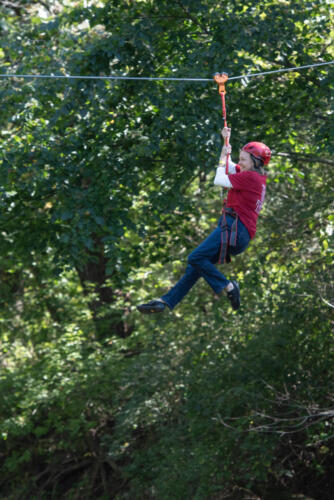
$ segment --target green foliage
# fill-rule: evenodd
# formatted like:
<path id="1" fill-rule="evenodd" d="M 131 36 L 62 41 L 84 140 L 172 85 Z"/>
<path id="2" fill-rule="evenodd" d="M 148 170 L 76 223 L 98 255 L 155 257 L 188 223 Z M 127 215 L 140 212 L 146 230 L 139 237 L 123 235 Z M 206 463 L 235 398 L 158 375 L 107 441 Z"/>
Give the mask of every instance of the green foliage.
<path id="1" fill-rule="evenodd" d="M 228 120 L 232 127 L 233 158 L 242 144 L 250 139 L 265 141 L 274 151 L 268 178 L 268 193 L 257 236 L 246 253 L 238 257 L 223 272 L 237 277 L 242 287 L 242 308 L 236 315 L 200 281 L 175 311 L 156 318 L 139 316 L 134 305 L 164 291 L 182 275 L 188 253 L 213 229 L 220 209 L 219 195 L 211 185 L 220 142 L 221 107 L 214 84 L 88 80 L 1 79 L 0 298 L 0 482 L 1 498 L 198 499 L 289 498 L 298 494 L 326 500 L 333 497 L 333 268 L 333 96 L 333 66 L 227 83 Z M 0 73 L 207 77 L 223 69 L 234 75 L 333 60 L 332 14 L 328 2 L 283 1 L 245 2 L 202 0 L 104 2 L 16 2 L 1 5 Z"/>

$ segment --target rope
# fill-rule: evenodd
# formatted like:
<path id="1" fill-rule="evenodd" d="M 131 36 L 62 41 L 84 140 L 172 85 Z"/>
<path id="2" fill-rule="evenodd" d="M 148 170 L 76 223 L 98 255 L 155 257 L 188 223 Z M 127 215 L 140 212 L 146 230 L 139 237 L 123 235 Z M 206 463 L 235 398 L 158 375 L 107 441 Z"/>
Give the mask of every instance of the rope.
<path id="1" fill-rule="evenodd" d="M 227 127 L 226 109 L 225 98 L 225 93 L 226 92 L 222 91 L 220 93 L 222 101 L 222 116 L 224 123 L 224 127 Z M 228 173 L 229 153 L 227 153 L 226 158 L 225 170 L 226 176 Z M 229 139 L 227 136 L 224 140 L 224 141 L 226 148 L 229 144 Z M 224 189 L 222 186 L 221 191 L 221 199 L 223 202 L 224 196 Z M 221 243 L 221 248 L 223 245 L 223 240 Z M 221 257 L 220 255 L 219 262 L 220 263 L 221 261 Z M 225 255 L 224 258 L 225 260 Z"/>
<path id="2" fill-rule="evenodd" d="M 135 80 L 158 81 L 184 81 L 207 82 L 212 82 L 212 78 L 191 78 L 157 77 L 144 77 L 122 76 L 96 76 L 74 75 L 63 75 L 19 74 L 0 74 L 0 78 L 20 78 L 43 79 L 80 79 L 103 80 Z M 229 80 L 233 80 L 244 79 L 271 74 L 288 72 L 334 64 L 334 60 L 326 62 L 313 64 L 289 68 L 285 68 L 274 70 L 229 77 Z"/>
<path id="3" fill-rule="evenodd" d="M 222 115 L 224 123 L 224 127 L 228 128 L 227 127 L 226 108 L 225 99 L 225 94 L 224 92 L 220 92 L 221 97 L 222 101 Z M 228 174 L 228 169 L 229 153 L 227 153 L 226 158 L 226 164 L 225 173 Z M 226 147 L 229 145 L 229 139 L 230 138 L 226 137 L 224 142 Z"/>

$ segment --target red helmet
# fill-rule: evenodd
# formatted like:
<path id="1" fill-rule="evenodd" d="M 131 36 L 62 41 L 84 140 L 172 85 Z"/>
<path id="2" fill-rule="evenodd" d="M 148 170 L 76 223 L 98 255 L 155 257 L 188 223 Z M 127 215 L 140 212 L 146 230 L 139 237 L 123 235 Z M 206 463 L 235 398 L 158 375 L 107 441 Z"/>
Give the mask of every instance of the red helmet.
<path id="1" fill-rule="evenodd" d="M 271 150 L 264 144 L 260 142 L 250 142 L 245 145 L 241 150 L 247 152 L 253 156 L 257 159 L 262 160 L 264 165 L 266 165 L 269 163 L 271 156 Z"/>

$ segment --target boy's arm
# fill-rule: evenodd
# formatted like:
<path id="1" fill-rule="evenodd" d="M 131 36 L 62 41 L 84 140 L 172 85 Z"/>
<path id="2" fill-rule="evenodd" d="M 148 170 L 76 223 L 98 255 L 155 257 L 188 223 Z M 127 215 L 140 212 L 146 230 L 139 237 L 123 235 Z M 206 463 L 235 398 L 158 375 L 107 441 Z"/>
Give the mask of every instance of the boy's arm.
<path id="1" fill-rule="evenodd" d="M 222 186 L 223 187 L 230 188 L 233 186 L 232 185 L 227 174 L 225 172 L 225 167 L 218 166 L 218 167 L 216 170 L 216 175 L 214 181 L 214 185 Z"/>

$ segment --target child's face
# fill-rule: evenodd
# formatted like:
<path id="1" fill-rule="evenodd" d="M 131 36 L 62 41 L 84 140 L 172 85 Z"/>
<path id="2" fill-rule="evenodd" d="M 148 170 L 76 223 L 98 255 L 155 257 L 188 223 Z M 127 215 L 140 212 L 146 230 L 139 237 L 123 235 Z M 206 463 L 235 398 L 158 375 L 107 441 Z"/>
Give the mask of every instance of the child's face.
<path id="1" fill-rule="evenodd" d="M 241 169 L 241 171 L 247 171 L 252 170 L 254 166 L 253 161 L 250 154 L 245 151 L 240 151 L 239 159 L 238 163 Z"/>

